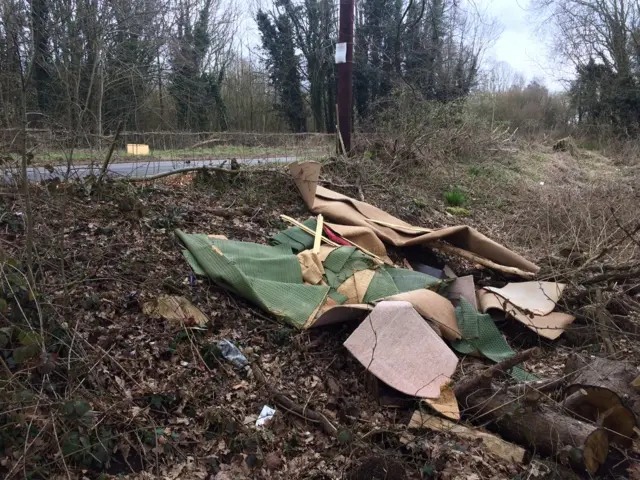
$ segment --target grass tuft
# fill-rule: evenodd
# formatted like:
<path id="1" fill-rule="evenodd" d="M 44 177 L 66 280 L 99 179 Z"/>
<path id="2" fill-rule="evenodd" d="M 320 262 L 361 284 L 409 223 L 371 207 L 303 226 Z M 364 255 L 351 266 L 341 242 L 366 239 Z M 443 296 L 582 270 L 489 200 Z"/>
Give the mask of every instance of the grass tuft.
<path id="1" fill-rule="evenodd" d="M 450 206 L 457 207 L 461 207 L 467 203 L 467 198 L 466 194 L 456 187 L 455 189 L 449 190 L 444 193 L 444 199 L 446 203 Z"/>

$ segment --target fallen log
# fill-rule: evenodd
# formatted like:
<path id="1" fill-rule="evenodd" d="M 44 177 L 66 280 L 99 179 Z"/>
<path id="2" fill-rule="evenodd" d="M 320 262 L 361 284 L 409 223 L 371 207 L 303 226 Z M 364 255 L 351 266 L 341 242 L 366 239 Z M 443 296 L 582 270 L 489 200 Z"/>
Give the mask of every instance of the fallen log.
<path id="1" fill-rule="evenodd" d="M 497 432 L 506 440 L 525 446 L 542 454 L 554 457 L 578 469 L 584 469 L 591 473 L 595 473 L 608 457 L 609 442 L 607 432 L 602 427 L 584 422 L 552 410 L 534 410 L 529 407 L 524 408 L 512 398 L 500 393 L 495 393 L 490 396 L 484 395 L 470 395 L 465 398 L 465 405 L 468 409 L 466 413 L 473 419 L 484 423 L 490 421 Z"/>
<path id="2" fill-rule="evenodd" d="M 432 431 L 442 432 L 452 434 L 460 438 L 470 440 L 479 440 L 487 451 L 508 462 L 528 463 L 530 456 L 529 452 L 521 447 L 505 441 L 503 439 L 479 429 L 472 428 L 416 410 L 412 416 L 408 428 L 411 429 L 428 429 Z"/>
<path id="3" fill-rule="evenodd" d="M 565 367 L 565 374 L 570 379 L 569 384 L 565 391 L 566 395 L 563 405 L 568 411 L 582 419 L 588 419 L 608 429 L 610 442 L 615 443 L 625 448 L 631 446 L 635 428 L 640 414 L 640 397 L 633 387 L 633 383 L 637 375 L 637 369 L 631 365 L 626 363 L 597 357 L 592 359 L 573 354 L 567 360 Z"/>

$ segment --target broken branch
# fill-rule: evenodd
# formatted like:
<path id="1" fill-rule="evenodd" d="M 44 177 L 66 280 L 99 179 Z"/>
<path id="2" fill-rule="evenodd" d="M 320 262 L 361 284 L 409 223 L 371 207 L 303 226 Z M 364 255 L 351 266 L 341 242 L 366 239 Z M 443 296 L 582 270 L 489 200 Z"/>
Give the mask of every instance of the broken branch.
<path id="1" fill-rule="evenodd" d="M 536 347 L 516 353 L 514 356 L 500 362 L 468 379 L 464 379 L 454 387 L 454 391 L 456 398 L 461 399 L 473 391 L 476 391 L 484 386 L 488 387 L 494 377 L 505 373 L 515 366 L 535 356 L 539 355 L 540 350 L 537 346 Z"/>
<path id="2" fill-rule="evenodd" d="M 251 365 L 253 373 L 257 380 L 272 394 L 275 401 L 286 409 L 300 416 L 306 420 L 313 423 L 319 423 L 327 434 L 335 438 L 339 430 L 323 415 L 311 409 L 302 406 L 294 402 L 286 396 L 275 390 L 267 380 L 264 374 L 257 364 L 253 363 Z"/>

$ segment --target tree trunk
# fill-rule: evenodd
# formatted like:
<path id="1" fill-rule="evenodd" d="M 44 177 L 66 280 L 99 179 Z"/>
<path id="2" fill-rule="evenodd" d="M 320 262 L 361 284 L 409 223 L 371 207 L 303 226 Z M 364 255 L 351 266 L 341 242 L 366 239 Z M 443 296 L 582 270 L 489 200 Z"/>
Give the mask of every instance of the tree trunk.
<path id="1" fill-rule="evenodd" d="M 637 418 L 640 418 L 640 397 L 633 387 L 632 384 L 638 375 L 638 370 L 632 365 L 622 362 L 597 357 L 593 359 L 586 359 L 574 353 L 567 360 L 565 367 L 565 375 L 570 375 L 570 381 L 566 393 L 570 395 L 584 387 L 597 387 L 608 390 L 616 394 L 621 399 L 622 403 L 631 409 Z"/>
<path id="2" fill-rule="evenodd" d="M 604 429 L 561 414 L 550 410 L 534 410 L 529 406 L 522 406 L 514 402 L 512 398 L 497 393 L 490 396 L 473 395 L 466 398 L 466 405 L 470 408 L 471 416 L 481 422 L 491 421 L 496 431 L 506 439 L 530 448 L 545 455 L 553 456 L 570 463 L 574 468 L 585 469 L 593 474 L 605 461 L 608 454 L 609 443 L 607 433 Z"/>

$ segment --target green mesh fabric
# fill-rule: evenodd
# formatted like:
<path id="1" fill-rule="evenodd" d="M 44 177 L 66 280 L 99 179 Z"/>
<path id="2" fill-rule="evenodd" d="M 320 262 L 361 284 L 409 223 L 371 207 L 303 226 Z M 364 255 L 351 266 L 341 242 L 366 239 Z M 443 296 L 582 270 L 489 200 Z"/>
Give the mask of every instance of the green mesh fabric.
<path id="1" fill-rule="evenodd" d="M 427 274 L 416 271 L 388 266 L 389 265 L 384 265 L 383 267 L 391 277 L 397 288 L 400 293 L 424 288 L 436 291 L 442 282 L 438 279 Z"/>
<path id="2" fill-rule="evenodd" d="M 450 345 L 457 351 L 463 354 L 480 353 L 496 363 L 511 357 L 515 354 L 495 324 L 490 315 L 478 313 L 467 300 L 460 297 L 460 306 L 456 308 L 456 316 L 462 339 Z M 514 367 L 509 373 L 514 378 L 520 381 L 537 380 L 536 376 L 528 373 L 519 367 Z"/>
<path id="3" fill-rule="evenodd" d="M 370 284 L 367 290 L 363 301 L 366 303 L 372 303 L 377 300 L 400 293 L 391 276 L 386 269 L 380 268 L 374 275 Z"/>
<path id="4" fill-rule="evenodd" d="M 313 248 L 314 236 L 307 233 L 298 227 L 294 226 L 275 235 L 269 239 L 269 243 L 273 245 L 288 245 L 295 254 L 305 250 Z M 316 218 L 308 218 L 303 224 L 307 227 L 315 231 L 317 224 Z"/>
<path id="5" fill-rule="evenodd" d="M 302 327 L 317 308 L 325 302 L 329 290 L 327 286 L 304 285 L 302 278 L 301 268 L 297 258 L 288 245 L 270 246 L 225 240 L 211 239 L 204 235 L 189 235 L 177 229 L 176 233 L 185 246 L 189 254 L 186 258 L 196 271 L 204 272 L 211 280 L 243 297 L 297 327 Z M 223 255 L 213 252 L 213 246 L 219 249 Z"/>
<path id="6" fill-rule="evenodd" d="M 348 299 L 348 297 L 347 296 L 340 293 L 335 290 L 331 289 L 329 292 L 328 296 L 334 300 L 337 304 L 341 305 L 345 303 Z"/>
<path id="7" fill-rule="evenodd" d="M 349 278 L 359 271 L 378 268 L 372 258 L 355 249 L 355 247 L 339 247 L 332 251 L 323 263 L 326 281 L 331 287 L 336 289 Z"/>

